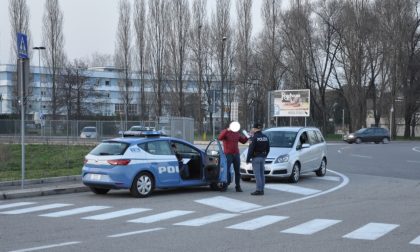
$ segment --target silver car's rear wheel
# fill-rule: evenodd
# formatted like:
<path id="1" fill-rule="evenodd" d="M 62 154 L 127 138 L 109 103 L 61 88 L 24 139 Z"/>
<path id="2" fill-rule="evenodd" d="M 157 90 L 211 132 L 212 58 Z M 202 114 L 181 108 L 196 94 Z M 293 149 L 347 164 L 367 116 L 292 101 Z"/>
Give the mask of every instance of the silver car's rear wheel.
<path id="1" fill-rule="evenodd" d="M 291 174 L 289 178 L 289 182 L 293 183 L 297 183 L 299 181 L 300 177 L 300 167 L 299 163 L 295 163 L 293 166 Z"/>
<path id="2" fill-rule="evenodd" d="M 131 187 L 130 191 L 133 196 L 142 198 L 147 197 L 153 192 L 154 186 L 154 180 L 152 176 L 149 173 L 145 172 L 140 172 L 135 178 Z"/>
<path id="3" fill-rule="evenodd" d="M 385 137 L 384 139 L 383 137 L 382 143 L 385 144 L 389 143 L 389 138 Z"/>
<path id="4" fill-rule="evenodd" d="M 325 176 L 327 168 L 327 165 L 326 160 L 324 157 L 321 162 L 321 164 L 319 168 L 316 172 L 316 175 L 320 177 Z"/>
<path id="5" fill-rule="evenodd" d="M 355 141 L 357 145 L 358 144 L 362 143 L 362 140 L 359 138 L 358 137 Z"/>

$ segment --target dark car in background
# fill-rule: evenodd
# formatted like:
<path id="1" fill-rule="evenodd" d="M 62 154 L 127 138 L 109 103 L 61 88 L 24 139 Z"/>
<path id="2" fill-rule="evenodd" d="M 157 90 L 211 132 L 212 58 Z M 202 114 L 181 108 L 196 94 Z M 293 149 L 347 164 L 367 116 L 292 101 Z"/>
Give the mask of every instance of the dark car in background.
<path id="1" fill-rule="evenodd" d="M 353 133 L 347 134 L 349 135 L 344 135 L 343 140 L 351 144 L 354 143 L 358 144 L 364 142 L 373 142 L 377 144 L 381 143 L 381 142 L 385 144 L 390 142 L 390 135 L 388 130 L 384 128 L 377 127 L 373 127 L 371 128 L 364 128 L 360 129 Z"/>

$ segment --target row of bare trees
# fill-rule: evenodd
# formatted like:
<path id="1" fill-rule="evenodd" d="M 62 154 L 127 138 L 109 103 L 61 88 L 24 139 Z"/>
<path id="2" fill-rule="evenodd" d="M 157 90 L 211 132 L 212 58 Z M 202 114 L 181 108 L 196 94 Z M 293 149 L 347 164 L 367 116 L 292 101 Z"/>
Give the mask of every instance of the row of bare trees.
<path id="1" fill-rule="evenodd" d="M 400 106 L 405 125 L 405 137 L 413 136 L 419 113 L 420 79 L 419 28 L 418 0 L 324 0 L 310 1 L 292 0 L 286 9 L 281 9 L 281 0 L 263 0 L 260 13 L 263 26 L 261 31 L 253 32 L 252 19 L 252 0 L 217 0 L 215 9 L 209 14 L 206 0 L 189 1 L 185 0 L 120 0 L 114 59 L 115 66 L 121 73 L 119 85 L 125 115 L 129 114 L 127 107 L 131 104 L 139 104 L 139 118 L 143 120 L 167 115 L 195 117 L 200 133 L 204 131 L 204 123 L 209 118 L 212 126 L 215 111 L 210 109 L 214 102 L 211 91 L 219 90 L 220 111 L 226 112 L 227 118 L 221 116 L 220 127 L 224 127 L 226 122 L 231 120 L 230 109 L 234 101 L 239 103 L 239 120 L 244 126 L 256 121 L 273 123 L 268 102 L 270 91 L 280 89 L 311 89 L 311 120 L 326 132 L 329 118 L 335 109 L 345 109 L 350 132 L 366 125 L 366 119 L 371 110 L 377 125 L 384 118 L 389 118 L 389 111 Z M 64 39 L 62 32 L 63 14 L 59 8 L 58 0 L 47 0 L 45 5 L 44 24 L 45 61 L 51 72 L 54 91 L 57 70 L 64 65 L 66 57 L 63 48 Z M 27 18 L 14 14 L 21 9 L 24 16 L 29 14 L 24 0 L 9 0 L 12 25 L 16 30 L 24 29 Z M 56 113 L 54 100 L 57 95 L 52 93 L 52 112 Z M 133 96 L 134 85 L 138 85 L 139 95 Z M 232 14 L 232 2 L 236 13 Z M 101 60 L 110 61 L 104 55 Z M 390 123 L 395 124 L 395 115 Z"/>

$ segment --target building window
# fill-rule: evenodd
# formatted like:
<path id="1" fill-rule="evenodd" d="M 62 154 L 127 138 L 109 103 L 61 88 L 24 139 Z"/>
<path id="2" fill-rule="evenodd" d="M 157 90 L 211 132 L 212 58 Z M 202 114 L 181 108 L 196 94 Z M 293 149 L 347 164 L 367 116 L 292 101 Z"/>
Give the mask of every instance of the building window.
<path id="1" fill-rule="evenodd" d="M 128 113 L 129 115 L 133 115 L 137 114 L 137 104 L 128 104 Z M 115 113 L 118 114 L 124 114 L 124 104 L 115 104 Z"/>
<path id="2" fill-rule="evenodd" d="M 110 86 L 110 81 L 108 80 L 106 80 L 105 83 L 106 86 Z"/>

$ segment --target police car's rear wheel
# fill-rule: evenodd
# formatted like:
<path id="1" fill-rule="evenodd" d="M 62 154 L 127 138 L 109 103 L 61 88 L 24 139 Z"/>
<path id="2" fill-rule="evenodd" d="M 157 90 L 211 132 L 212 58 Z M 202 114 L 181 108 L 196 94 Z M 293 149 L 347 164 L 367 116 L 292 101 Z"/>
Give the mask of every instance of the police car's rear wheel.
<path id="1" fill-rule="evenodd" d="M 145 172 L 140 172 L 135 178 L 131 187 L 130 191 L 133 196 L 142 198 L 147 197 L 153 192 L 154 186 L 154 180 L 152 176 L 149 173 Z"/>
<path id="2" fill-rule="evenodd" d="M 108 193 L 110 189 L 98 188 L 94 187 L 90 187 L 90 190 L 96 194 L 104 194 Z"/>
<path id="3" fill-rule="evenodd" d="M 228 186 L 228 184 L 226 183 L 211 183 L 210 186 L 211 189 L 215 191 L 226 191 Z"/>

